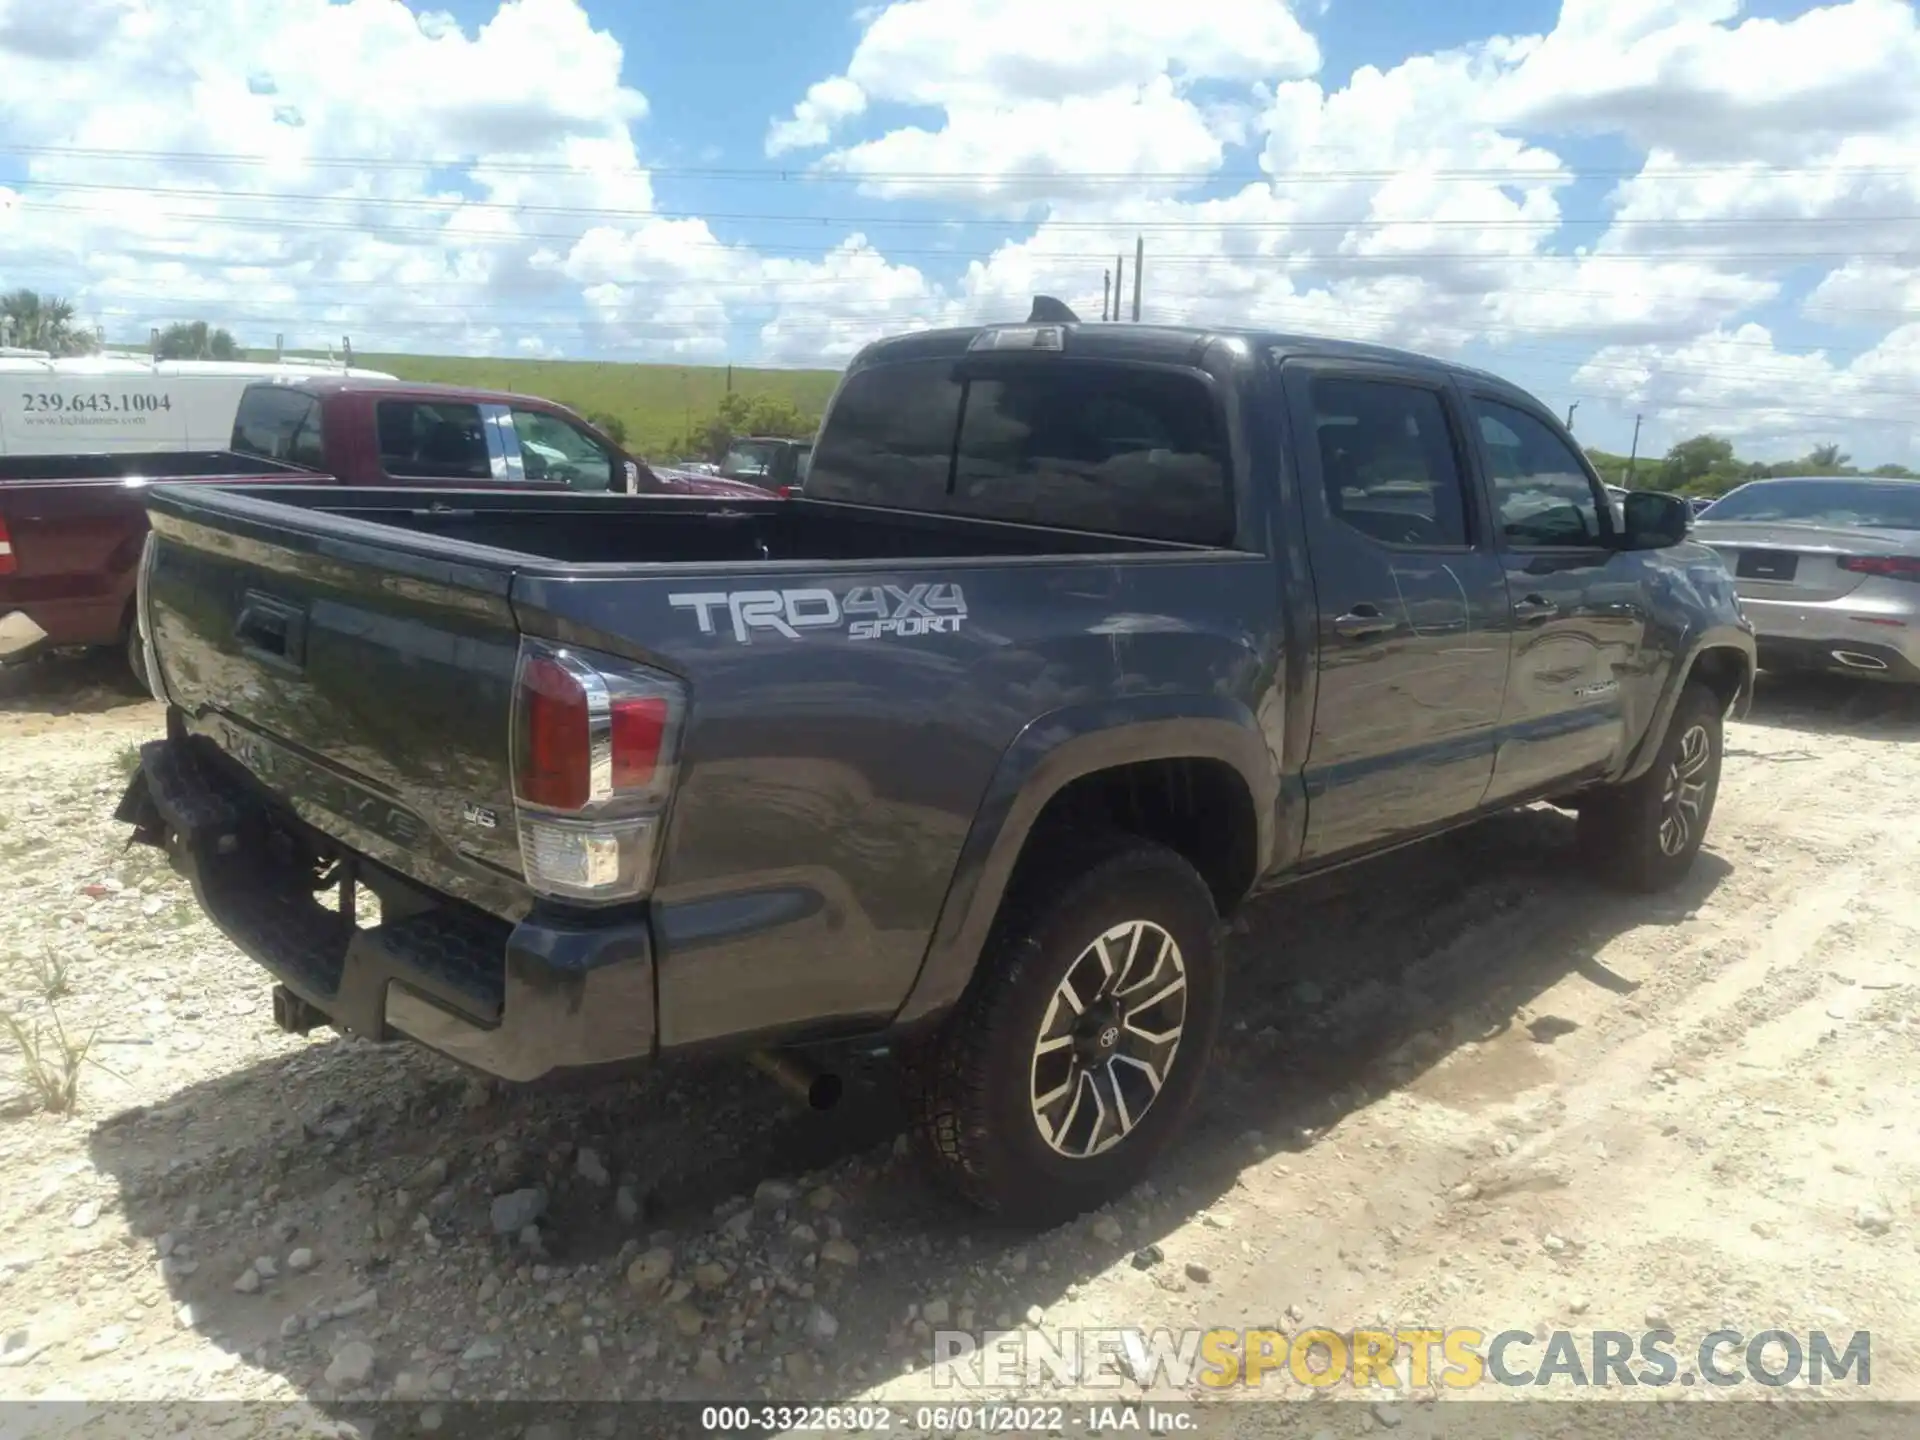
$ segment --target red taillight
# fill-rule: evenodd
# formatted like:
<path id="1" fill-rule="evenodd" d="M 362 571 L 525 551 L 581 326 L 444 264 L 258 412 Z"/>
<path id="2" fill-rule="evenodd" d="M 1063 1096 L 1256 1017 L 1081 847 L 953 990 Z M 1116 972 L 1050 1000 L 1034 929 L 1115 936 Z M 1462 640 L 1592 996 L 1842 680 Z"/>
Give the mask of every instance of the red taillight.
<path id="1" fill-rule="evenodd" d="M 14 551 L 10 532 L 4 517 L 0 517 L 0 576 L 15 573 L 17 561 Z"/>
<path id="2" fill-rule="evenodd" d="M 642 788 L 653 782 L 670 716 L 669 701 L 660 697 L 633 697 L 614 700 L 611 707 L 612 784 L 616 791 Z"/>
<path id="3" fill-rule="evenodd" d="M 1842 570 L 1865 575 L 1913 580 L 1920 580 L 1920 558 L 1905 556 L 1841 556 L 1836 562 Z"/>
<path id="4" fill-rule="evenodd" d="M 532 656 L 521 671 L 521 734 L 516 770 L 516 792 L 523 801 L 568 812 L 583 808 L 592 797 L 591 717 L 588 695 L 582 682 L 557 660 Z"/>
<path id="5" fill-rule="evenodd" d="M 790 485 L 782 485 L 777 488 L 776 492 L 777 498 L 788 499 L 792 498 L 794 494 L 794 488 Z"/>

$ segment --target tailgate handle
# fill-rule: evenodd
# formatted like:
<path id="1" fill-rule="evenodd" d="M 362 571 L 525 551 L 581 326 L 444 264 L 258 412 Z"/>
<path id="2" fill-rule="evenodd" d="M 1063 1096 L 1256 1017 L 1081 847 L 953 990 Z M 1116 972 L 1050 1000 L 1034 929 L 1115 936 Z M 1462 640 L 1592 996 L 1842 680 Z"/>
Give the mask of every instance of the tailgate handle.
<path id="1" fill-rule="evenodd" d="M 268 662 L 297 668 L 303 666 L 307 616 L 300 607 L 258 592 L 248 591 L 234 625 L 234 634 L 246 651 Z"/>

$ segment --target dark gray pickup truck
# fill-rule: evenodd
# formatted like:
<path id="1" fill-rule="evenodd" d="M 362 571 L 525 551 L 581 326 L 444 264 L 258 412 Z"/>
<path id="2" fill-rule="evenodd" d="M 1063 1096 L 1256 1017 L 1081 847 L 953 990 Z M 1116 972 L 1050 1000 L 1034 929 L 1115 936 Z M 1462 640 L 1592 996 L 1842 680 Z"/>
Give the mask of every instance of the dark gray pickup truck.
<path id="1" fill-rule="evenodd" d="M 139 605 L 150 670 L 170 709 L 119 811 L 141 840 L 166 846 L 218 927 L 273 974 L 279 1023 L 417 1040 L 503 1078 L 729 1047 L 812 1084 L 797 1057 L 851 1039 L 901 1055 L 926 1150 L 965 1195 L 1020 1220 L 1047 1222 L 1097 1204 L 1135 1182 L 1180 1124 L 1201 1084 L 1223 999 L 1222 920 L 1254 892 L 1530 801 L 1576 808 L 1583 863 L 1636 889 L 1670 886 L 1692 865 L 1715 804 L 1723 719 L 1747 703 L 1755 649 L 1722 562 L 1688 539 L 1684 501 L 1636 492 L 1617 515 L 1580 451 L 1539 403 L 1493 376 L 1385 349 L 1288 336 L 1118 324 L 1024 324 L 921 333 L 871 345 L 848 370 L 824 420 L 804 497 L 784 502 L 451 492 L 156 488 Z"/>

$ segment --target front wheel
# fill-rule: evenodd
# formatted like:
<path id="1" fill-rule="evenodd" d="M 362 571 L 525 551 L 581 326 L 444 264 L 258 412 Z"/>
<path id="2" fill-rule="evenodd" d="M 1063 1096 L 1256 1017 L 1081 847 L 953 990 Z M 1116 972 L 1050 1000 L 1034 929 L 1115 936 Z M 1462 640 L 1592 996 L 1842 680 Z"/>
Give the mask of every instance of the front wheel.
<path id="1" fill-rule="evenodd" d="M 1594 792 L 1581 810 L 1577 835 L 1584 854 L 1604 876 L 1634 891 L 1654 892 L 1675 886 L 1688 874 L 1703 843 L 1715 805 L 1723 751 L 1723 701 L 1702 683 L 1690 682 L 1680 696 L 1653 764 L 1640 778 L 1615 790 Z"/>
<path id="2" fill-rule="evenodd" d="M 1164 847 L 1125 837 L 1102 837 L 1089 843 L 1074 871 L 1048 866 L 1048 882 L 1023 885 L 964 999 L 911 1065 L 916 1129 L 940 1176 L 971 1202 L 1021 1225 L 1057 1224 L 1119 1196 L 1139 1181 L 1179 1129 L 1202 1079 L 1218 1024 L 1223 980 L 1218 920 L 1210 890 L 1191 864 Z"/>

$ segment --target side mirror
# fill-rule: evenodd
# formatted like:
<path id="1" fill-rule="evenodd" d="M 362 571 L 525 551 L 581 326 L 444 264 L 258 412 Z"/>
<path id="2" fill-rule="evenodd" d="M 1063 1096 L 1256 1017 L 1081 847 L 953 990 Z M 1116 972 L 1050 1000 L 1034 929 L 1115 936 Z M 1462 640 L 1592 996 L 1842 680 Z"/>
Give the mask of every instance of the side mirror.
<path id="1" fill-rule="evenodd" d="M 1680 497 L 1660 492 L 1631 491 L 1621 504 L 1623 520 L 1623 547 L 1632 550 L 1659 549 L 1681 544 L 1691 528 L 1693 513 L 1690 504 Z"/>

